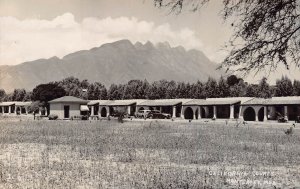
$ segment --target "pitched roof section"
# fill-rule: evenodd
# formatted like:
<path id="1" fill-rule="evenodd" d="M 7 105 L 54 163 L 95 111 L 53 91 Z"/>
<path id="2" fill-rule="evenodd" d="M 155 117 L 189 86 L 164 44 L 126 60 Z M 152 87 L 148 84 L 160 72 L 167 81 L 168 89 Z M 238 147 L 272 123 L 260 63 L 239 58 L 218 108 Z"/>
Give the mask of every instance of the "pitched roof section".
<path id="1" fill-rule="evenodd" d="M 138 106 L 173 106 L 181 103 L 185 103 L 192 100 L 193 99 L 159 99 L 157 100 L 149 100 L 139 103 Z"/>
<path id="2" fill-rule="evenodd" d="M 86 103 L 89 101 L 85 100 L 72 96 L 65 96 L 63 97 L 62 97 L 55 99 L 51 101 L 48 102 L 51 103 L 67 103 L 65 102 L 72 103 Z"/>

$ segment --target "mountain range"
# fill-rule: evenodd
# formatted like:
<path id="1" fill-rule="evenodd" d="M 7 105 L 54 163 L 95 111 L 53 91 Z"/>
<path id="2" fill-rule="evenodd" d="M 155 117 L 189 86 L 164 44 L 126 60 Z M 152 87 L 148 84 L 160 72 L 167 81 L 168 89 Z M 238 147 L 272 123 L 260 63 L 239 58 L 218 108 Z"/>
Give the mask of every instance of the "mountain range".
<path id="1" fill-rule="evenodd" d="M 0 87 L 9 92 L 16 88 L 24 88 L 28 90 L 32 90 L 38 84 L 61 80 L 67 77 L 72 76 L 82 79 L 87 79 L 91 82 L 99 81 L 107 86 L 113 83 L 125 83 L 132 79 L 146 79 L 150 82 L 162 79 L 190 82 L 194 82 L 198 80 L 205 81 L 210 77 L 214 78 L 218 78 L 224 73 L 220 70 L 216 70 L 218 65 L 207 58 L 201 51 L 195 50 L 187 50 L 181 46 L 175 47 L 171 47 L 167 42 L 159 43 L 155 45 L 150 42 L 143 44 L 139 42 L 133 44 L 128 40 L 122 40 L 111 43 L 109 43 L 87 50 L 78 51 L 67 55 L 62 58 L 54 57 L 47 59 L 40 59 L 33 61 L 27 62 L 12 66 L 0 66 Z"/>

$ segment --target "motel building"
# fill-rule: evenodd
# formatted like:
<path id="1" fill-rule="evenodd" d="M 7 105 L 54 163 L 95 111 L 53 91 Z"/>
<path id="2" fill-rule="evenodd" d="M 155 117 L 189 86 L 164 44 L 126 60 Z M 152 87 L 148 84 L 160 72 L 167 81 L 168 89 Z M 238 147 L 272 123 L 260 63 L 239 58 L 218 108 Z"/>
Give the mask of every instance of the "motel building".
<path id="1" fill-rule="evenodd" d="M 215 98 L 199 99 L 195 99 L 187 102 L 183 104 L 181 117 L 184 119 L 194 120 L 197 119 L 238 119 L 240 110 L 241 104 L 253 98 L 245 97 L 231 97 L 229 98 Z"/>
<path id="2" fill-rule="evenodd" d="M 147 100 L 142 102 L 138 104 L 137 105 L 136 111 L 145 110 L 158 110 L 162 113 L 166 113 L 171 115 L 172 118 L 180 118 L 182 114 L 182 110 L 183 104 L 192 100 L 193 99 L 159 99 L 155 100 Z"/>
<path id="3" fill-rule="evenodd" d="M 92 117 L 97 116 L 100 118 L 108 117 L 115 114 L 117 112 L 123 112 L 128 114 L 128 116 L 134 116 L 136 111 L 137 104 L 141 103 L 142 102 L 146 100 L 140 99 L 131 99 L 129 100 L 93 100 L 88 103 L 89 111 L 90 109 L 90 114 Z"/>
<path id="4" fill-rule="evenodd" d="M 86 115 L 90 115 L 91 119 L 96 118 L 96 119 L 109 117 L 117 114 L 115 113 L 122 112 L 130 116 L 134 116 L 139 110 L 158 110 L 162 113 L 167 113 L 173 117 L 171 118 L 192 120 L 211 119 L 217 120 L 222 119 L 236 119 L 248 121 L 275 121 L 283 117 L 287 120 L 293 121 L 300 118 L 300 96 L 263 98 L 245 97 L 211 98 L 203 99 L 161 99 L 153 100 L 141 99 L 119 100 L 90 100 L 90 101 L 71 96 L 66 96 L 49 101 L 50 107 L 49 113 L 57 115 L 59 119 L 70 119 L 75 116 Z M 28 108 L 32 102 L 0 102 L 0 115 L 28 115 Z"/>
<path id="5" fill-rule="evenodd" d="M 49 101 L 50 107 L 50 114 L 59 116 L 58 117 L 58 119 L 70 119 L 77 116 L 83 115 L 87 115 L 89 109 L 87 105 L 88 101 L 76 97 L 70 96 L 63 96 L 65 97 L 58 98 L 51 101 Z"/>
<path id="6" fill-rule="evenodd" d="M 28 108 L 31 104 L 33 102 L 24 102 L 18 101 L 14 101 L 12 102 L 0 102 L 0 114 L 5 115 L 27 115 L 28 113 Z"/>
<path id="7" fill-rule="evenodd" d="M 240 118 L 245 120 L 246 121 L 261 121 L 276 120 L 280 117 L 284 117 L 286 120 L 290 120 L 293 121 L 297 119 L 297 116 L 300 116 L 300 96 L 292 96 L 290 97 L 274 97 L 266 99 L 260 98 L 254 98 L 248 101 L 247 101 L 241 105 L 241 109 Z"/>

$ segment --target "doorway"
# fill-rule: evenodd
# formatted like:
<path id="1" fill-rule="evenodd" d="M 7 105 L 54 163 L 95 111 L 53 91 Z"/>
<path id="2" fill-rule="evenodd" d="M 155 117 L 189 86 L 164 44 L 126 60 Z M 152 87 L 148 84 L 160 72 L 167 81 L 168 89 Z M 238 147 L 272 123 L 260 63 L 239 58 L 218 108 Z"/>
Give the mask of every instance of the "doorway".
<path id="1" fill-rule="evenodd" d="M 70 118 L 70 106 L 66 105 L 64 107 L 64 118 L 66 119 Z"/>

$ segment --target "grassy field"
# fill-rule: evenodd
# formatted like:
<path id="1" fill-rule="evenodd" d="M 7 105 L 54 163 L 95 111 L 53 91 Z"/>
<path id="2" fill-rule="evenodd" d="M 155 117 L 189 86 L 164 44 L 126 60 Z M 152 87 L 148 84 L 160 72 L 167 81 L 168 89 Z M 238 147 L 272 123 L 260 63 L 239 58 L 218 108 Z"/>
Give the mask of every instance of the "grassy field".
<path id="1" fill-rule="evenodd" d="M 183 121 L 179 122 L 163 121 L 126 121 L 122 124 L 115 121 L 32 121 L 13 120 L 7 121 L 1 120 L 0 125 L 0 188 L 123 188 L 227 188 L 285 188 L 300 187 L 300 129 L 296 128 L 292 135 L 285 135 L 283 129 L 290 127 L 286 125 L 268 124 L 260 125 L 249 124 L 236 127 L 235 123 L 227 124 L 223 122 L 191 122 Z"/>

